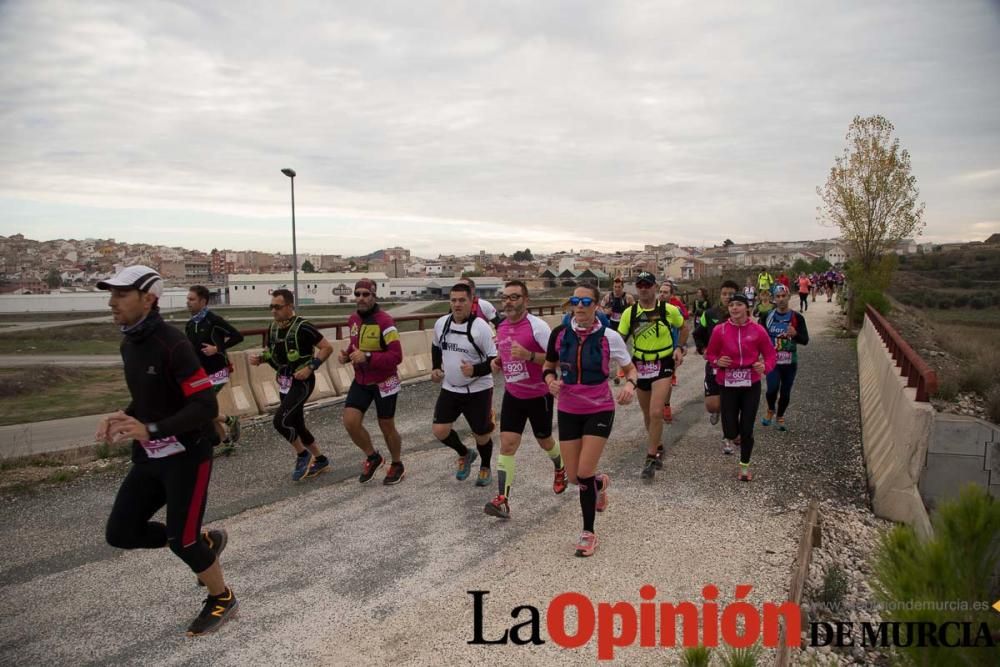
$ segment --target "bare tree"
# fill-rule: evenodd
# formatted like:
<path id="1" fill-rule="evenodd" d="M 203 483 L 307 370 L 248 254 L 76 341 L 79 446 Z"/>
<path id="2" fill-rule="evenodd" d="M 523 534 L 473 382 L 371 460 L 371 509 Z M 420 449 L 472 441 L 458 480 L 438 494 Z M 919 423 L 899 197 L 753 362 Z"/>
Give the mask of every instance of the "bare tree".
<path id="1" fill-rule="evenodd" d="M 871 272 L 882 256 L 904 238 L 920 234 L 923 227 L 924 203 L 917 203 L 919 192 L 913 175 L 908 150 L 900 149 L 899 140 L 893 137 L 894 126 L 884 117 L 878 115 L 867 117 L 855 116 L 846 135 L 847 143 L 842 156 L 836 157 L 825 186 L 816 190 L 824 205 L 817 207 L 818 218 L 821 223 L 839 227 L 843 237 L 852 247 L 855 256 L 866 274 Z"/>

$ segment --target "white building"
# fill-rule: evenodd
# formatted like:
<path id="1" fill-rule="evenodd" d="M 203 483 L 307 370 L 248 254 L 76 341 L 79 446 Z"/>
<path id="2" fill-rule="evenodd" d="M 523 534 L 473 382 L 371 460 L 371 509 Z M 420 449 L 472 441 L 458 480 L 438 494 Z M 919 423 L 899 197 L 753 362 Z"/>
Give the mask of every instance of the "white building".
<path id="1" fill-rule="evenodd" d="M 307 274 L 300 272 L 298 278 L 299 304 L 326 304 L 349 303 L 354 301 L 353 292 L 355 283 L 362 278 L 368 278 L 376 283 L 378 297 L 385 298 L 388 294 L 390 281 L 386 274 L 377 272 L 357 273 L 311 273 Z M 293 274 L 289 272 L 269 274 L 227 274 L 228 302 L 232 305 L 264 306 L 270 303 L 271 295 L 277 289 L 293 290 Z"/>
<path id="2" fill-rule="evenodd" d="M 840 265 L 846 262 L 849 256 L 847 252 L 840 246 L 835 246 L 825 251 L 824 258 L 834 265 Z"/>

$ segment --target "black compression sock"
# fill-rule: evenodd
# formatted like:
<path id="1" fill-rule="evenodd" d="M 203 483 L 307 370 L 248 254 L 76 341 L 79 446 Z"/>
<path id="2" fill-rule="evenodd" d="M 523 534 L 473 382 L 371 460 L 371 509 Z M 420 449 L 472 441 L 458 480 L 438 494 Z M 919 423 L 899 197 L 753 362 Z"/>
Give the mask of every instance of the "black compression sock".
<path id="1" fill-rule="evenodd" d="M 367 460 L 374 462 L 378 460 L 381 456 L 377 450 L 371 455 L 367 456 Z"/>
<path id="2" fill-rule="evenodd" d="M 296 455 L 299 457 L 308 457 L 311 455 L 309 451 L 306 450 Z"/>
<path id="3" fill-rule="evenodd" d="M 596 512 L 597 491 L 594 477 L 579 478 L 580 499 L 583 521 L 583 530 L 591 532 L 594 532 L 594 523 Z"/>
<path id="4" fill-rule="evenodd" d="M 442 443 L 456 451 L 461 456 L 466 456 L 468 453 L 468 449 L 462 442 L 460 438 L 454 430 L 451 430 L 446 438 L 441 441 Z"/>
<path id="5" fill-rule="evenodd" d="M 491 463 L 493 447 L 492 439 L 485 444 L 481 445 L 477 445 L 477 449 L 480 455 L 481 462 L 480 464 L 482 468 L 489 468 Z"/>

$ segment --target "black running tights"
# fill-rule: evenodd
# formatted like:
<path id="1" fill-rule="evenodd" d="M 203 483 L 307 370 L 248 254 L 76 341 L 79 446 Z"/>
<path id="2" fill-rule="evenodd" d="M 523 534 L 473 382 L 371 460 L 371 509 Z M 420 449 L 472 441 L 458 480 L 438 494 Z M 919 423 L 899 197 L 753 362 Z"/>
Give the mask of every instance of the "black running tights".
<path id="1" fill-rule="evenodd" d="M 724 437 L 731 441 L 739 437 L 740 441 L 740 459 L 742 463 L 749 463 L 754 443 L 753 432 L 761 395 L 761 384 L 758 380 L 749 387 L 720 387 L 721 415 Z"/>

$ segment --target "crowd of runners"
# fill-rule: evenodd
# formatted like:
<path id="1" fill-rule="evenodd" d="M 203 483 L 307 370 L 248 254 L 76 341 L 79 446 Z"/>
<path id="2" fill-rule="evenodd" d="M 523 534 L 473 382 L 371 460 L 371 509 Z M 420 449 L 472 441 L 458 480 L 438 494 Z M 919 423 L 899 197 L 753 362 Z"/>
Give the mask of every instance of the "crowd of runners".
<path id="1" fill-rule="evenodd" d="M 613 429 L 616 408 L 637 401 L 647 430 L 639 477 L 650 483 L 663 465 L 666 424 L 673 422 L 670 400 L 676 372 L 689 355 L 688 338 L 704 362 L 704 403 L 711 425 L 722 424 L 722 455 L 739 454 L 735 478 L 748 483 L 761 393 L 765 393 L 766 413 L 759 423 L 783 431 L 798 366 L 798 347 L 810 342 L 804 312 L 819 293 L 831 297 L 844 278 L 839 273 L 773 277 L 766 269 L 743 286 L 726 279 L 715 296 L 703 288 L 685 305 L 671 284 L 646 271 L 635 276 L 635 295 L 625 291 L 625 279 L 616 276 L 610 293 L 589 285 L 577 286 L 567 301 L 565 318 L 554 328 L 531 312 L 527 284 L 513 279 L 502 288 L 500 310 L 476 295 L 473 280 L 462 279 L 449 289 L 450 312 L 435 321 L 431 350 L 431 380 L 439 386 L 430 432 L 456 456 L 452 475 L 460 482 L 472 476 L 476 487 L 495 486 L 496 493 L 484 506 L 485 514 L 505 520 L 511 517 L 517 453 L 527 426 L 553 467 L 552 492 L 560 495 L 572 484 L 578 488 L 583 528 L 574 547 L 577 557 L 592 556 L 597 548 L 596 514 L 608 509 L 611 478 L 601 470 L 601 457 Z M 224 529 L 202 530 L 214 452 L 230 450 L 240 439 L 239 419 L 219 414 L 216 393 L 230 380 L 227 350 L 244 340 L 238 331 L 208 307 L 208 290 L 193 286 L 188 295 L 189 320 L 184 333 L 164 322 L 157 309 L 164 282 L 152 268 L 133 265 L 98 287 L 110 291 L 109 306 L 123 334 L 121 351 L 131 404 L 102 420 L 96 437 L 103 442 L 132 442 L 132 465 L 118 492 L 107 526 L 107 542 L 123 549 L 168 547 L 188 565 L 208 592 L 202 611 L 188 627 L 189 636 L 211 632 L 234 614 L 239 602 L 224 580 L 219 558 L 228 541 Z M 335 350 L 320 330 L 296 313 L 293 293 L 283 289 L 273 291 L 263 350 L 249 357 L 250 364 L 272 366 L 281 398 L 272 426 L 295 450 L 291 479 L 296 482 L 328 472 L 330 463 L 306 425 L 305 403 L 315 387 L 315 373 L 324 362 L 348 365 L 354 370 L 342 413 L 343 429 L 363 454 L 358 481 L 369 484 L 384 467 L 383 485 L 397 485 L 405 479 L 401 436 L 394 425 L 403 351 L 393 318 L 379 306 L 375 282 L 361 278 L 353 288 L 357 309 L 348 319 L 349 343 L 331 360 Z M 504 378 L 499 420 L 499 450 L 494 463 L 494 373 Z M 386 454 L 379 451 L 363 420 L 373 403 Z M 466 443 L 453 426 L 462 417 L 472 434 Z M 166 505 L 166 523 L 151 520 Z M 799 313 L 792 310 L 792 293 L 799 294 Z"/>

